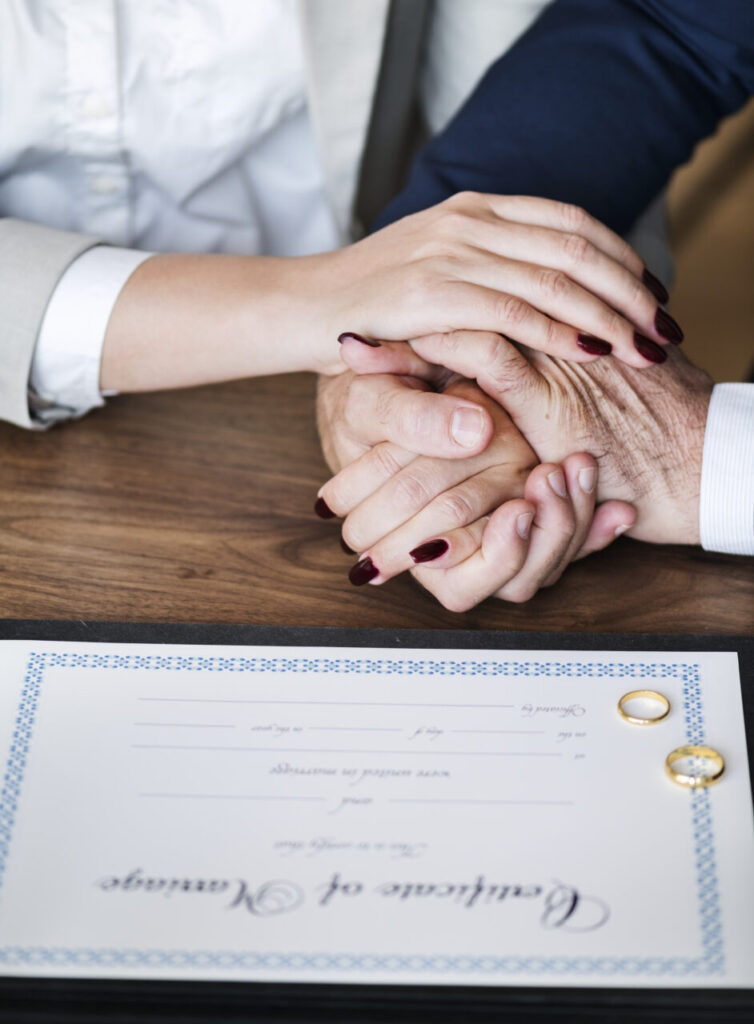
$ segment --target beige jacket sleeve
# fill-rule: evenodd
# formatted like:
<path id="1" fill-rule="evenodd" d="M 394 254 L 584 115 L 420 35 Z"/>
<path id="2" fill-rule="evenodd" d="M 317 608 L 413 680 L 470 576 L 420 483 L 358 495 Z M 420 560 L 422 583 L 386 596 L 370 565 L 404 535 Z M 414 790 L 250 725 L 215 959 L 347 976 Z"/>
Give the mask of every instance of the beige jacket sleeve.
<path id="1" fill-rule="evenodd" d="M 46 425 L 34 420 L 30 412 L 28 386 L 30 370 L 37 338 L 48 303 L 59 280 L 70 264 L 83 252 L 99 243 L 98 239 L 85 235 L 63 231 L 9 218 L 0 219 L 0 418 L 28 428 Z"/>

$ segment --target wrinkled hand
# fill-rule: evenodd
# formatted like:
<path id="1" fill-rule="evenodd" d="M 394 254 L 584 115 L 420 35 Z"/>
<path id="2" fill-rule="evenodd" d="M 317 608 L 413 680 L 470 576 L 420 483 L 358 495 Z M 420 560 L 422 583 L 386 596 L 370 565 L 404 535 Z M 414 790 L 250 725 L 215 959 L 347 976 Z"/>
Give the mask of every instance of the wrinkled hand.
<path id="1" fill-rule="evenodd" d="M 589 451 L 597 460 L 600 472 L 597 500 L 618 499 L 632 502 L 639 514 L 630 535 L 644 540 L 661 543 L 699 543 L 698 511 L 704 431 L 713 381 L 674 349 L 666 364 L 641 373 L 611 360 L 580 366 L 516 347 L 496 334 L 461 331 L 417 340 L 409 345 L 385 345 L 371 351 L 355 343 L 344 346 L 343 358 L 354 370 L 408 373 L 442 384 L 448 377 L 448 370 L 474 377 L 483 391 L 504 407 L 541 460 L 558 462 L 573 451 Z"/>
<path id="2" fill-rule="evenodd" d="M 620 502 L 602 505 L 593 520 L 596 471 L 594 460 L 585 454 L 571 456 L 560 465 L 536 466 L 537 458 L 503 411 L 466 380 L 452 381 L 443 396 L 417 394 L 408 382 L 385 376 L 357 378 L 349 375 L 321 384 L 319 407 L 321 436 L 332 467 L 351 464 L 320 490 L 319 514 L 345 516 L 343 540 L 362 555 L 349 576 L 354 584 L 381 583 L 407 568 L 446 608 L 463 612 L 491 594 L 506 600 L 525 601 L 544 585 L 553 583 L 571 560 L 605 546 L 616 536 L 616 528 L 633 523 L 634 510 Z M 483 454 L 461 460 L 421 457 L 393 442 L 376 443 L 378 410 L 398 399 L 408 403 L 419 397 L 428 405 L 442 397 L 449 401 L 469 397 L 485 405 L 495 423 L 494 440 Z M 411 440 L 411 421 L 404 421 L 403 439 Z"/>

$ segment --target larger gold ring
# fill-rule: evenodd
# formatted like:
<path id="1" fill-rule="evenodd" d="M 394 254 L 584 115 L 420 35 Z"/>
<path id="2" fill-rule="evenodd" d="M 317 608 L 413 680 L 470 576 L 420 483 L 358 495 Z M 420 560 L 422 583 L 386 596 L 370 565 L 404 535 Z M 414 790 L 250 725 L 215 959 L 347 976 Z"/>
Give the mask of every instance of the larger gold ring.
<path id="1" fill-rule="evenodd" d="M 650 725 L 662 721 L 670 713 L 670 703 L 667 697 L 655 690 L 634 690 L 623 695 L 618 702 L 618 711 L 624 719 L 633 724 L 644 725 Z M 659 714 L 652 716 L 640 716 L 629 712 L 626 707 L 632 700 L 646 698 L 657 702 L 660 706 Z"/>
<path id="2" fill-rule="evenodd" d="M 711 747 L 698 745 L 686 745 L 673 750 L 667 757 L 665 763 L 665 770 L 674 783 L 684 787 L 695 788 L 709 787 L 719 781 L 725 770 L 725 763 L 721 754 Z M 676 766 L 678 762 L 687 758 L 701 758 L 711 763 L 713 770 L 705 774 L 681 771 Z"/>

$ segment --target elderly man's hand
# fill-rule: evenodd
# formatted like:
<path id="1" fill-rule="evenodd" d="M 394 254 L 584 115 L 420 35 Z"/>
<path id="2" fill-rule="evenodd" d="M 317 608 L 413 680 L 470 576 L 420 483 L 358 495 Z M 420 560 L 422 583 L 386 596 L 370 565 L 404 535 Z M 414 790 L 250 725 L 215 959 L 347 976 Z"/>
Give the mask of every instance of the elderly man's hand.
<path id="1" fill-rule="evenodd" d="M 344 347 L 343 357 L 351 368 L 361 372 L 402 373 L 424 378 L 441 387 L 450 370 L 476 379 L 480 388 L 504 407 L 541 460 L 558 462 L 573 451 L 591 452 L 600 468 L 597 500 L 618 499 L 632 502 L 639 514 L 630 535 L 643 540 L 661 543 L 699 543 L 699 493 L 704 432 L 712 384 L 710 378 L 673 349 L 667 364 L 639 373 L 610 359 L 579 366 L 516 347 L 498 335 L 479 332 L 456 332 L 417 340 L 408 345 L 386 345 L 367 351 L 354 343 Z"/>

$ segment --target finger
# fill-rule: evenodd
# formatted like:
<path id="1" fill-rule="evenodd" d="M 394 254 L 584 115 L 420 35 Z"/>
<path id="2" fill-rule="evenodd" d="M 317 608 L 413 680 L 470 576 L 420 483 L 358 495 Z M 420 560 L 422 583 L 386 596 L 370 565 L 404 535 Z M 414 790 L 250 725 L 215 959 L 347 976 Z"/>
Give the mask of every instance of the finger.
<path id="1" fill-rule="evenodd" d="M 318 497 L 324 500 L 328 508 L 338 516 L 346 516 L 390 479 L 419 457 L 416 454 L 389 442 L 382 442 L 369 450 L 329 480 L 318 492 Z M 456 465 L 456 462 L 449 462 L 449 466 Z"/>
<path id="2" fill-rule="evenodd" d="M 425 565 L 434 569 L 445 570 L 460 564 L 480 549 L 484 530 L 489 520 L 489 516 L 484 516 L 468 526 L 454 530 L 445 531 L 442 535 L 423 540 L 406 554 L 404 549 L 409 540 L 395 544 L 397 552 L 392 561 L 389 554 L 382 555 L 378 550 L 371 551 L 360 561 L 365 562 L 368 556 L 372 566 L 382 565 L 383 569 L 369 581 L 380 584 L 402 571 L 417 565 Z M 527 513 L 525 527 L 527 534 L 532 516 L 531 513 Z M 388 543 L 381 547 L 386 551 L 389 550 Z"/>
<path id="3" fill-rule="evenodd" d="M 516 576 L 525 562 L 529 546 L 530 529 L 536 508 L 529 502 L 519 498 L 505 503 L 491 515 L 483 531 L 480 547 L 469 557 L 457 565 L 447 569 L 430 568 L 426 565 L 417 565 L 411 574 L 447 609 L 457 612 L 467 611 L 500 589 L 503 584 Z"/>
<path id="4" fill-rule="evenodd" d="M 562 466 L 554 463 L 543 463 L 532 471 L 526 483 L 525 496 L 536 508 L 527 557 L 519 573 L 497 591 L 496 595 L 502 599 L 519 603 L 529 600 L 560 564 L 572 538 L 576 523 L 573 507 L 568 495 Z"/>
<path id="5" fill-rule="evenodd" d="M 638 279 L 579 236 L 573 236 L 583 243 L 583 250 L 576 256 L 577 245 L 572 243 L 573 254 L 569 255 L 562 240 L 571 236 L 513 225 L 499 231 L 504 237 L 496 240 L 492 225 L 486 225 L 489 235 L 500 244 L 500 256 L 480 252 L 464 266 L 463 280 L 508 294 L 516 299 L 501 307 L 510 315 L 508 327 L 504 332 L 520 342 L 542 350 L 553 356 L 581 362 L 612 354 L 628 364 L 641 369 L 653 362 L 664 361 L 664 353 L 657 346 L 668 343 L 655 328 L 654 319 L 658 308 L 656 299 Z M 515 300 L 523 301 L 537 316 L 518 309 Z M 507 234 L 522 235 L 511 244 Z M 509 323 L 518 316 L 519 322 Z"/>
<path id="6" fill-rule="evenodd" d="M 368 559 L 378 572 L 373 578 L 375 582 L 383 582 L 415 564 L 410 553 L 430 538 L 445 538 L 448 532 L 473 523 L 505 500 L 519 495 L 523 490 L 523 479 L 528 468 L 519 470 L 503 463 L 489 467 L 454 484 L 451 473 L 458 463 L 432 464 L 418 459 L 406 470 L 398 474 L 371 499 L 356 508 L 347 518 L 343 527 L 343 539 L 349 547 L 362 553 L 362 559 Z"/>
<path id="7" fill-rule="evenodd" d="M 341 358 L 350 369 L 359 374 L 382 374 L 407 375 L 427 381 L 441 388 L 447 381 L 448 371 L 445 367 L 433 365 L 424 360 L 408 345 L 403 342 L 381 342 L 378 347 L 372 347 L 355 340 L 353 335 L 341 335 Z"/>
<path id="8" fill-rule="evenodd" d="M 582 544 L 573 557 L 575 561 L 608 546 L 619 536 L 626 532 L 636 523 L 637 513 L 633 506 L 623 501 L 612 500 L 603 503 L 597 507 L 588 533 Z"/>
<path id="9" fill-rule="evenodd" d="M 449 395 L 440 395 L 419 390 L 394 376 L 374 375 L 357 377 L 350 389 L 345 414 L 348 428 L 363 444 L 373 445 L 386 440 L 418 454 L 443 458 L 464 458 L 483 451 L 493 436 L 493 423 L 490 414 L 478 404 Z"/>
<path id="10" fill-rule="evenodd" d="M 522 224 L 537 225 L 563 232 L 580 234 L 602 251 L 637 277 L 643 277 L 645 269 L 644 261 L 625 240 L 579 206 L 538 197 L 485 195 L 485 199 L 497 217 Z M 667 291 L 663 289 L 664 297 L 661 301 L 667 301 Z"/>
<path id="11" fill-rule="evenodd" d="M 563 551 L 560 561 L 542 582 L 541 586 L 551 586 L 558 580 L 584 543 L 593 520 L 598 474 L 598 467 L 595 459 L 587 453 L 575 453 L 562 461 L 563 478 L 574 516 L 574 528 L 569 542 Z"/>
<path id="12" fill-rule="evenodd" d="M 530 409 L 532 403 L 545 398 L 549 402 L 547 384 L 537 370 L 513 344 L 496 333 L 476 331 L 456 331 L 444 334 L 435 334 L 411 341 L 409 346 L 430 363 L 440 363 L 467 378 L 474 379 L 485 392 L 507 410 L 514 419 L 519 415 Z"/>

